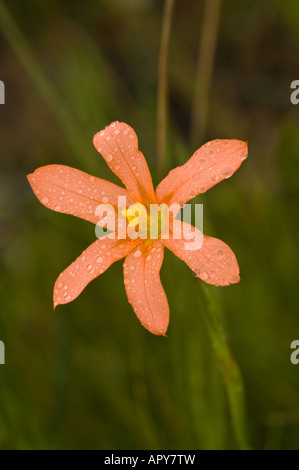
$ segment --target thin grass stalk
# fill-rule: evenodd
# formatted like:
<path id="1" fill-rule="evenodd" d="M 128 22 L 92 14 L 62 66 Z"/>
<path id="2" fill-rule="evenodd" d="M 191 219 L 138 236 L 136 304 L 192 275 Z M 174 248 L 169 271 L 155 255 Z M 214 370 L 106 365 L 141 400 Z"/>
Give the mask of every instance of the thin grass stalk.
<path id="1" fill-rule="evenodd" d="M 158 177 L 163 177 L 166 166 L 166 144 L 167 122 L 168 85 L 167 72 L 170 33 L 174 4 L 174 0 L 165 0 L 163 16 L 160 50 L 159 56 L 158 77 L 157 117 L 157 157 Z"/>
<path id="2" fill-rule="evenodd" d="M 223 327 L 216 313 L 211 295 L 207 287 L 201 282 L 196 282 L 200 289 L 200 301 L 204 303 L 203 314 L 204 319 L 219 365 L 221 374 L 223 378 L 224 384 L 226 390 L 231 417 L 232 425 L 234 432 L 236 441 L 239 449 L 244 450 L 250 448 L 248 441 L 245 407 L 245 400 L 243 382 L 239 367 L 234 358 L 227 342 Z"/>
<path id="3" fill-rule="evenodd" d="M 206 0 L 204 14 L 202 31 L 199 42 L 198 55 L 196 70 L 194 92 L 194 96 L 192 108 L 191 125 L 191 144 L 194 149 L 203 143 L 207 124 L 211 83 L 218 32 L 218 28 L 221 4 L 221 0 Z"/>

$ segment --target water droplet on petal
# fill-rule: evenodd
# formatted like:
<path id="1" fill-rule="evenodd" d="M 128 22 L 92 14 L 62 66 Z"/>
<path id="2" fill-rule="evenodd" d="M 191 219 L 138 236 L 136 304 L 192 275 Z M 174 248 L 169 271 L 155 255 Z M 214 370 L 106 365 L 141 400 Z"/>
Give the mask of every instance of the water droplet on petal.
<path id="1" fill-rule="evenodd" d="M 58 206 L 55 206 L 55 211 L 60 211 L 61 210 L 61 206 L 60 205 L 56 205 Z"/>
<path id="2" fill-rule="evenodd" d="M 221 172 L 223 176 L 228 177 L 232 175 L 233 171 L 234 170 L 230 167 L 226 167 L 222 169 Z"/>
<path id="3" fill-rule="evenodd" d="M 106 157 L 106 161 L 109 162 L 113 160 L 113 155 L 111 154 L 107 154 Z"/>
<path id="4" fill-rule="evenodd" d="M 98 257 L 96 261 L 98 263 L 102 263 L 103 259 L 102 257 Z"/>
<path id="5" fill-rule="evenodd" d="M 108 203 L 109 199 L 107 196 L 104 196 L 102 199 L 103 203 Z"/>
<path id="6" fill-rule="evenodd" d="M 49 201 L 50 200 L 46 197 L 45 196 L 42 200 L 43 205 L 44 204 L 47 204 Z"/>
<path id="7" fill-rule="evenodd" d="M 90 265 L 92 264 L 88 265 L 87 269 L 90 270 L 92 269 L 92 265 Z"/>
<path id="8" fill-rule="evenodd" d="M 206 272 L 202 272 L 200 275 L 201 279 L 205 281 L 206 280 L 208 279 L 208 274 Z"/>
<path id="9" fill-rule="evenodd" d="M 136 258 L 139 258 L 142 254 L 143 253 L 139 250 L 138 250 L 132 255 Z"/>

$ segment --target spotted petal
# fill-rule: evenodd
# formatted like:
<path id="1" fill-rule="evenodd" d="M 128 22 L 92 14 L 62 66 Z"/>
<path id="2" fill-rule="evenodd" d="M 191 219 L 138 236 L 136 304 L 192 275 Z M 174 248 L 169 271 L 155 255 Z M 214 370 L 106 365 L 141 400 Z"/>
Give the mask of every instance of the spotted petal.
<path id="1" fill-rule="evenodd" d="M 164 245 L 187 264 L 196 275 L 204 281 L 210 284 L 218 286 L 224 286 L 236 283 L 240 281 L 239 272 L 239 268 L 237 260 L 232 250 L 221 240 L 203 235 L 202 244 L 201 248 L 192 250 L 192 249 L 187 250 L 182 232 L 183 230 L 188 231 L 188 225 L 178 220 L 173 220 L 173 232 L 175 236 L 171 236 L 167 239 L 163 240 Z M 198 231 L 193 226 L 192 231 Z"/>
<path id="2" fill-rule="evenodd" d="M 59 275 L 54 287 L 54 308 L 58 305 L 70 302 L 79 296 L 79 295 L 90 282 L 109 268 L 110 265 L 126 256 L 133 249 L 140 243 L 140 240 L 129 240 L 131 239 L 121 240 L 105 238 L 96 241 L 87 248 L 68 268 Z"/>
<path id="3" fill-rule="evenodd" d="M 152 333 L 159 335 L 165 335 L 169 321 L 169 308 L 166 295 L 161 283 L 159 273 L 162 265 L 164 253 L 162 244 L 157 240 L 149 244 L 146 242 L 139 246 L 126 257 L 124 265 L 124 279 L 125 287 L 128 299 L 142 325 Z"/>
<path id="4" fill-rule="evenodd" d="M 27 176 L 30 184 L 36 196 L 42 204 L 55 211 L 72 215 L 89 221 L 96 224 L 100 219 L 96 214 L 96 209 L 99 204 L 110 204 L 117 207 L 118 201 L 118 197 L 126 197 L 126 201 L 127 205 L 134 203 L 125 189 L 105 180 L 91 176 L 84 172 L 64 165 L 48 165 L 39 168 L 33 173 Z"/>
<path id="5" fill-rule="evenodd" d="M 159 203 L 163 202 L 167 204 L 177 203 L 181 206 L 195 196 L 206 191 L 224 179 L 230 177 L 240 166 L 243 161 L 247 156 L 248 151 L 246 142 L 235 140 L 215 140 L 207 143 L 197 150 L 189 160 L 183 165 L 172 170 L 162 181 L 157 187 L 156 192 Z"/>
<path id="6" fill-rule="evenodd" d="M 95 135 L 93 141 L 95 147 L 104 158 L 111 169 L 123 182 L 134 201 L 146 203 L 149 202 L 156 203 L 156 198 L 149 169 L 146 161 L 143 155 L 138 149 L 138 139 L 133 129 L 127 124 L 119 122 L 114 122 Z"/>

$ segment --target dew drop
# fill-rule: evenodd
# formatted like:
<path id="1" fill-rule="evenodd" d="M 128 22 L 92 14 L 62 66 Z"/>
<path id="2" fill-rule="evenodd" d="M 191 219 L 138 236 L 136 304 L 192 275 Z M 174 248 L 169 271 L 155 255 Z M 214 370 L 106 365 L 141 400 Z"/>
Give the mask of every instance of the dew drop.
<path id="1" fill-rule="evenodd" d="M 108 203 L 109 199 L 107 196 L 104 196 L 102 199 L 103 203 Z"/>
<path id="2" fill-rule="evenodd" d="M 67 302 L 71 300 L 71 296 L 69 295 L 68 295 L 65 300 L 67 301 Z"/>
<path id="3" fill-rule="evenodd" d="M 211 179 L 212 182 L 214 182 L 218 181 L 219 178 L 218 175 L 212 175 L 210 179 Z"/>
<path id="4" fill-rule="evenodd" d="M 226 167 L 221 170 L 222 175 L 228 177 L 232 175 L 233 171 L 231 167 Z"/>
<path id="5" fill-rule="evenodd" d="M 140 250 L 138 250 L 132 255 L 136 258 L 139 258 L 142 254 Z"/>
<path id="6" fill-rule="evenodd" d="M 42 200 L 43 205 L 44 204 L 47 204 L 49 201 L 50 200 L 46 197 L 45 196 Z"/>
<path id="7" fill-rule="evenodd" d="M 62 206 L 59 205 L 55 206 L 55 210 L 58 211 L 62 210 L 61 209 L 61 207 Z"/>
<path id="8" fill-rule="evenodd" d="M 92 269 L 92 265 L 90 265 L 92 264 L 88 265 L 87 269 L 90 270 Z"/>
<path id="9" fill-rule="evenodd" d="M 102 257 L 98 257 L 96 261 L 98 263 L 102 263 L 103 259 Z"/>
<path id="10" fill-rule="evenodd" d="M 120 132 L 119 128 L 118 130 L 117 128 L 114 132 L 115 135 L 118 135 Z"/>
<path id="11" fill-rule="evenodd" d="M 107 162 L 109 162 L 113 160 L 113 155 L 111 154 L 107 154 L 106 159 Z"/>
<path id="12" fill-rule="evenodd" d="M 202 272 L 200 275 L 201 279 L 205 281 L 206 280 L 208 279 L 208 274 L 206 272 Z"/>

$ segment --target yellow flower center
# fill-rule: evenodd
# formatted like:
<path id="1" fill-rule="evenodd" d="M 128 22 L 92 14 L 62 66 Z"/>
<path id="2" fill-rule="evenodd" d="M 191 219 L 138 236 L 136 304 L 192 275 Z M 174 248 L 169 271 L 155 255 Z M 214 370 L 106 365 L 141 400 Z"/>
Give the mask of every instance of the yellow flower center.
<path id="1" fill-rule="evenodd" d="M 157 239 L 161 233 L 166 223 L 166 210 L 167 206 L 163 205 L 159 207 L 153 204 L 148 204 L 148 208 L 141 203 L 138 202 L 130 206 L 128 209 L 122 210 L 121 214 L 127 219 L 128 223 L 128 234 L 130 238 Z"/>

